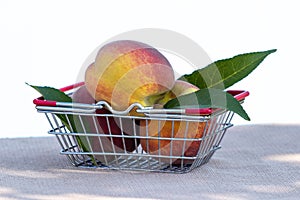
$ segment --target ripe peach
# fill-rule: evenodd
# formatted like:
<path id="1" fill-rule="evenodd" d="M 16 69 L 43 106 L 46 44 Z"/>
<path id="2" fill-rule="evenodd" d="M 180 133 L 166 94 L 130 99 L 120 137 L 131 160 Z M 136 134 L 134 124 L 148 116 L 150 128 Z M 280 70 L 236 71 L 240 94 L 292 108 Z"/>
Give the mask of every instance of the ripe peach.
<path id="1" fill-rule="evenodd" d="M 184 120 L 173 121 L 163 120 L 156 120 L 152 119 L 147 121 L 141 121 L 140 128 L 140 135 L 154 137 L 153 139 L 141 139 L 141 145 L 143 149 L 147 152 L 152 155 L 173 156 L 182 156 L 193 157 L 197 155 L 200 145 L 201 140 L 192 141 L 188 141 L 188 139 L 201 138 L 203 135 L 204 130 L 206 126 L 206 122 L 188 122 Z M 170 92 L 166 94 L 165 98 L 162 102 L 166 102 L 172 98 L 173 98 L 199 90 L 196 86 L 186 82 L 177 80 L 175 83 L 174 87 Z M 170 159 L 166 158 L 162 158 L 161 161 L 168 163 L 178 164 L 183 160 L 174 158 Z M 184 159 L 182 163 L 188 164 L 192 163 L 193 160 Z M 175 140 L 181 138 L 187 141 L 181 140 Z"/>
<path id="2" fill-rule="evenodd" d="M 107 134 L 111 133 L 112 137 L 113 144 L 119 148 L 124 149 L 126 149 L 126 151 L 130 152 L 134 151 L 139 144 L 140 140 L 133 138 L 119 137 L 117 137 L 122 135 L 126 136 L 130 136 L 134 135 L 134 129 L 136 129 L 136 134 L 138 134 L 139 129 L 136 128 L 139 122 L 129 118 L 113 117 L 112 116 L 106 117 L 100 117 L 96 117 L 100 127 L 98 129 L 100 128 L 99 132 Z M 111 114 L 108 110 L 104 109 L 101 109 L 96 111 L 97 114 Z"/>
<path id="3" fill-rule="evenodd" d="M 88 133 L 95 133 L 95 137 L 90 136 L 88 141 L 87 137 L 81 136 L 79 138 L 85 148 L 85 151 L 99 152 L 112 153 L 124 153 L 124 149 L 127 151 L 134 151 L 140 142 L 130 138 L 123 139 L 120 137 L 114 137 L 114 135 L 122 135 L 122 131 L 125 136 L 128 132 L 130 135 L 133 131 L 133 123 L 131 119 L 121 119 L 121 124 L 119 119 L 112 117 L 104 117 L 98 116 L 97 118 L 93 118 L 93 116 L 85 115 L 81 115 L 81 122 L 78 116 L 74 115 L 74 119 L 75 125 L 77 132 L 82 132 L 86 131 Z M 94 99 L 88 92 L 85 86 L 81 86 L 80 88 L 75 91 L 72 97 L 73 102 L 80 103 L 87 103 L 89 104 L 96 103 Z M 94 156 L 100 161 L 105 163 L 115 159 L 115 156 L 111 155 L 104 156 L 100 155 Z M 96 110 L 96 114 L 112 114 L 105 108 Z M 107 134 L 111 133 L 113 137 L 98 137 L 96 134 L 97 132 L 103 134 Z M 122 125 L 122 130 L 120 128 Z M 109 122 L 109 125 L 106 123 Z M 84 128 L 82 125 L 83 122 Z"/>
<path id="4" fill-rule="evenodd" d="M 85 86 L 85 85 L 81 86 L 72 94 L 72 101 L 75 103 L 80 103 L 91 104 L 96 103 L 95 99 L 89 94 Z"/>
<path id="5" fill-rule="evenodd" d="M 149 120 L 147 121 L 141 121 L 140 128 L 140 136 L 155 137 L 152 139 L 141 139 L 141 144 L 143 149 L 148 153 L 152 155 L 169 156 L 180 156 L 193 157 L 197 155 L 200 146 L 201 140 L 192 141 L 188 139 L 202 138 L 203 134 L 206 124 L 205 122 L 198 122 L 176 121 L 167 121 Z M 181 159 L 175 158 L 162 158 L 161 161 L 168 163 L 179 164 L 181 161 Z M 185 164 L 192 164 L 193 160 L 186 159 L 182 161 Z M 183 139 L 181 140 L 175 140 L 177 139 Z"/>
<path id="6" fill-rule="evenodd" d="M 140 42 L 128 40 L 119 40 L 106 44 L 99 50 L 94 62 L 86 69 L 85 76 L 85 81 L 87 89 L 89 92 L 97 101 L 104 100 L 110 103 L 114 110 L 124 110 L 131 104 L 137 102 L 145 106 L 151 106 L 156 103 L 161 96 L 173 87 L 175 81 L 173 69 L 167 59 L 156 49 L 146 44 Z"/>

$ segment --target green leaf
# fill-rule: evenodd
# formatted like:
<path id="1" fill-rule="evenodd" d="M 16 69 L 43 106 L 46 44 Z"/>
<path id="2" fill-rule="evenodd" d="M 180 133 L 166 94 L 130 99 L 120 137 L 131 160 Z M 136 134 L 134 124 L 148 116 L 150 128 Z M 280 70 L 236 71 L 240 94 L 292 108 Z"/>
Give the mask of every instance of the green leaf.
<path id="1" fill-rule="evenodd" d="M 36 90 L 43 96 L 45 100 L 48 100 L 60 102 L 73 102 L 72 98 L 67 95 L 63 92 L 58 89 L 52 87 L 44 86 L 36 86 L 25 83 L 30 86 Z M 72 132 L 84 132 L 82 125 L 81 127 L 80 125 L 81 123 L 78 115 L 72 115 L 68 114 L 67 116 L 63 114 L 55 114 L 68 129 Z M 90 152 L 89 148 L 88 147 L 87 137 L 81 136 L 77 136 L 77 141 L 80 147 L 86 152 Z M 85 123 L 87 119 L 83 118 L 83 122 L 87 128 L 87 129 L 91 129 L 88 127 L 88 123 Z M 94 163 L 95 163 L 95 158 L 91 155 L 89 155 Z"/>
<path id="2" fill-rule="evenodd" d="M 249 75 L 268 55 L 276 51 L 276 49 L 272 49 L 272 50 L 242 54 L 227 59 L 221 60 L 215 62 L 210 64 L 202 69 L 196 70 L 193 73 L 185 75 L 178 79 L 183 80 L 195 85 L 201 89 L 208 88 L 212 88 L 225 89 L 229 87 Z"/>
<path id="3" fill-rule="evenodd" d="M 46 86 L 37 86 L 31 85 L 27 83 L 26 84 L 30 86 L 36 90 L 43 96 L 45 100 L 48 100 L 60 102 L 72 102 L 72 98 L 67 95 L 63 92 L 55 88 Z"/>
<path id="4" fill-rule="evenodd" d="M 239 102 L 230 94 L 220 89 L 201 89 L 199 91 L 185 95 L 180 96 L 169 101 L 163 107 L 167 109 L 172 108 L 218 108 L 230 110 L 239 115 L 246 120 L 250 121 L 250 119 L 248 115 Z"/>
<path id="5" fill-rule="evenodd" d="M 39 92 L 44 98 L 46 100 L 61 102 L 72 102 L 72 98 L 67 95 L 63 92 L 55 88 L 50 87 L 46 86 L 36 86 L 25 83 L 30 86 Z M 62 114 L 55 114 L 70 131 L 73 129 L 74 132 L 76 132 L 74 120 L 72 115 L 68 115 L 68 117 L 66 115 Z M 70 125 L 69 123 L 67 117 L 68 119 L 69 117 Z M 71 130 L 70 123 L 72 127 L 73 128 Z"/>

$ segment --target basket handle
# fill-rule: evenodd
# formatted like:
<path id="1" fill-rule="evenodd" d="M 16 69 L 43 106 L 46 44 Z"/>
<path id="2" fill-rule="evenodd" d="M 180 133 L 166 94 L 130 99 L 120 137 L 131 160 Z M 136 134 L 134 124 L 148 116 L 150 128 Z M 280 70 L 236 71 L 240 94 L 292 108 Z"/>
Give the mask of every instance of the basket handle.
<path id="1" fill-rule="evenodd" d="M 214 109 L 208 108 L 197 108 L 175 109 L 153 109 L 145 108 L 144 109 L 142 105 L 132 105 L 138 107 L 137 112 L 152 114 L 168 113 L 181 114 L 188 114 L 193 115 L 197 114 L 204 115 L 208 115 L 212 114 L 213 110 Z M 33 102 L 36 106 L 48 106 L 53 107 L 60 106 L 71 107 L 69 106 L 84 108 L 90 108 L 94 109 L 96 108 L 100 108 L 104 107 L 100 101 L 98 104 L 94 105 L 84 104 L 65 102 L 61 102 L 46 100 L 45 101 L 43 97 L 41 97 L 34 99 Z M 228 90 L 227 92 L 232 95 L 239 101 L 243 101 L 250 94 L 249 91 L 241 90 Z M 60 91 L 65 92 L 74 89 L 83 85 L 84 85 L 84 82 L 80 82 L 61 88 Z M 111 108 L 110 111 L 113 113 L 120 113 L 125 114 L 123 113 L 128 112 L 128 108 L 126 111 L 115 111 Z M 109 108 L 111 107 L 109 106 L 105 104 L 104 106 L 106 106 Z"/>
<path id="2" fill-rule="evenodd" d="M 227 92 L 233 96 L 234 96 L 235 99 L 239 101 L 242 101 L 250 94 L 249 91 L 241 90 L 228 90 Z M 205 109 L 201 108 L 202 109 L 196 108 L 189 108 L 185 109 L 185 114 L 199 114 L 208 115 L 212 114 L 212 110 L 213 111 L 211 108 L 203 108 Z"/>
<path id="3" fill-rule="evenodd" d="M 227 92 L 233 96 L 239 101 L 241 101 L 245 99 L 250 94 L 249 91 L 241 90 L 228 90 Z"/>
<path id="4" fill-rule="evenodd" d="M 33 100 L 33 103 L 37 106 L 49 106 L 54 107 L 59 105 L 59 102 L 55 101 L 48 100 L 44 100 L 43 96 L 39 97 Z M 84 85 L 84 82 L 79 82 L 74 84 L 58 89 L 63 92 L 64 92 L 74 89 L 83 85 Z"/>
<path id="5" fill-rule="evenodd" d="M 74 89 L 78 87 L 82 86 L 86 83 L 82 82 L 79 82 L 74 84 L 61 88 L 60 91 L 64 92 L 68 91 L 72 89 Z"/>

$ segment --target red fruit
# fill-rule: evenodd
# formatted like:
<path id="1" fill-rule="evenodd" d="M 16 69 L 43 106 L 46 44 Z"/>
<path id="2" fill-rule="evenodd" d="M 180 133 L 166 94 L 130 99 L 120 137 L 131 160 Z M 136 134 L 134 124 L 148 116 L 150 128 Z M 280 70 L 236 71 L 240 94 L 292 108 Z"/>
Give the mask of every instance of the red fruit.
<path id="1" fill-rule="evenodd" d="M 131 119 L 120 119 L 116 117 L 112 117 L 100 116 L 94 117 L 90 115 L 86 115 L 82 114 L 81 119 L 76 115 L 74 115 L 74 119 L 77 132 L 95 133 L 95 137 L 89 136 L 88 141 L 86 136 L 80 136 L 80 139 L 84 146 L 86 151 L 96 152 L 113 153 L 124 153 L 126 149 L 126 151 L 134 151 L 140 142 L 132 138 L 130 138 L 114 137 L 115 136 L 127 135 L 133 133 L 133 123 Z M 85 86 L 81 86 L 78 90 L 76 90 L 72 96 L 73 102 L 80 103 L 85 103 L 89 104 L 96 103 L 94 99 L 88 92 Z M 99 160 L 105 163 L 111 161 L 116 158 L 114 155 L 101 156 L 101 155 L 94 156 Z M 96 110 L 95 114 L 112 114 L 105 108 Z M 104 137 L 97 135 L 97 133 L 102 134 L 110 134 L 113 136 Z M 83 128 L 82 123 L 84 126 Z"/>
<path id="2" fill-rule="evenodd" d="M 117 137 L 113 137 L 118 135 L 123 136 L 134 135 L 134 129 L 136 126 L 136 130 L 135 131 L 137 135 L 138 128 L 137 128 L 135 123 L 132 119 L 128 118 L 124 118 L 109 116 L 111 117 L 99 117 L 101 116 L 97 117 L 100 129 L 99 132 L 107 134 L 111 134 L 113 136 L 112 138 L 114 145 L 115 145 L 120 148 L 125 149 L 130 152 L 135 150 L 136 148 L 139 144 L 139 140 L 135 140 L 134 138 Z M 110 114 L 112 113 L 105 109 L 99 109 L 95 112 L 98 114 Z"/>

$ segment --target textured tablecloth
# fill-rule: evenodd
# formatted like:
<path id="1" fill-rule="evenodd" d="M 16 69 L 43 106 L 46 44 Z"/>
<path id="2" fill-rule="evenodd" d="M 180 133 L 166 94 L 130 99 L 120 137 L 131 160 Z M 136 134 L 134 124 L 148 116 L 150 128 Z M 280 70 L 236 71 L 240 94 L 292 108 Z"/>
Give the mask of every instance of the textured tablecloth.
<path id="1" fill-rule="evenodd" d="M 64 156 L 59 154 L 60 147 L 55 137 L 22 138 L 10 139 L 0 139 L 0 199 L 24 199 L 28 200 L 47 199 L 155 199 L 174 199 L 241 200 L 276 199 L 285 200 L 300 199 L 300 125 L 249 125 L 245 126 L 235 126 L 229 129 L 221 143 L 222 148 L 217 151 L 208 163 L 186 174 L 173 174 L 146 172 L 112 171 L 93 169 L 85 169 L 73 167 Z"/>

